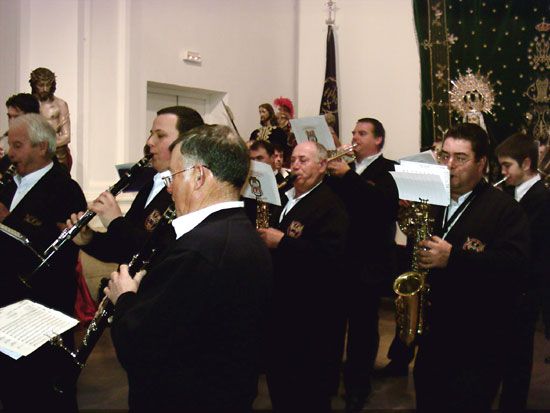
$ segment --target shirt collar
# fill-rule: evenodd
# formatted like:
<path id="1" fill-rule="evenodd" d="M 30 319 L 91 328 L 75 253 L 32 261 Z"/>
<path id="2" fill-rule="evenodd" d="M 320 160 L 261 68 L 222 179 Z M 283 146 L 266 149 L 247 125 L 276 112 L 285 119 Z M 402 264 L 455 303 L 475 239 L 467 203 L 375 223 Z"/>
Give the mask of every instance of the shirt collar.
<path id="1" fill-rule="evenodd" d="M 541 180 L 540 174 L 537 173 L 536 175 L 524 182 L 519 185 L 515 188 L 515 199 L 519 202 L 523 197 L 535 183 Z"/>
<path id="2" fill-rule="evenodd" d="M 43 167 L 24 176 L 16 175 L 13 177 L 14 181 L 18 187 L 22 185 L 31 187 L 35 185 L 53 166 L 53 162 L 50 162 L 49 164 Z"/>
<path id="3" fill-rule="evenodd" d="M 365 158 L 359 162 L 356 159 L 355 164 L 355 171 L 359 174 L 360 174 L 377 159 L 382 155 L 382 151 L 375 154 Z"/>
<path id="4" fill-rule="evenodd" d="M 296 202 L 303 198 L 311 192 L 323 182 L 321 181 L 320 181 L 313 187 L 308 191 L 296 198 L 295 188 L 293 187 L 289 190 L 285 192 L 286 197 L 287 195 L 288 201 Z"/>
<path id="5" fill-rule="evenodd" d="M 240 201 L 229 201 L 215 204 L 181 216 L 172 221 L 172 224 L 176 233 L 176 239 L 178 239 L 182 236 L 191 231 L 209 216 L 214 213 L 221 210 L 235 208 L 240 208 L 244 207 L 244 202 Z"/>

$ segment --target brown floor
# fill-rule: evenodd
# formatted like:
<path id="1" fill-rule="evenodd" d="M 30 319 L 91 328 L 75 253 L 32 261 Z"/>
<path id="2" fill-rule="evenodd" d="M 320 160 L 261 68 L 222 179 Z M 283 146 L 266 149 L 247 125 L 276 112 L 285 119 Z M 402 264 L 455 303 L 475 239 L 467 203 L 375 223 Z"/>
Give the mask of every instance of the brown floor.
<path id="1" fill-rule="evenodd" d="M 119 365 L 107 330 L 95 349 L 81 375 L 78 385 L 78 398 L 80 409 L 84 411 L 99 410 L 123 410 L 127 408 L 127 383 L 125 374 Z M 411 372 L 408 377 L 380 379 L 373 381 L 373 391 L 365 410 L 409 410 L 414 408 L 414 390 Z M 536 334 L 535 341 L 534 367 L 528 405 L 529 409 L 540 411 L 550 411 L 550 364 L 544 364 L 544 356 L 550 356 L 550 342 L 544 340 L 543 335 L 539 329 Z M 380 330 L 381 338 L 380 349 L 376 364 L 381 367 L 387 363 L 386 353 L 394 333 L 394 317 L 391 303 L 389 299 L 382 307 L 380 314 Z M 100 274 L 107 274 L 114 266 L 105 266 L 86 257 L 83 261 L 85 270 L 92 294 L 96 295 Z M 259 381 L 259 393 L 253 407 L 258 410 L 269 410 L 271 406 L 264 376 Z M 344 407 L 343 392 L 341 388 L 338 396 L 333 398 L 333 410 L 343 411 Z"/>
<path id="2" fill-rule="evenodd" d="M 89 360 L 88 364 L 81 375 L 78 385 L 78 398 L 80 409 L 84 411 L 95 410 L 115 410 L 127 408 L 127 383 L 125 374 L 118 363 L 110 339 L 108 329 L 95 349 Z M 414 408 L 414 393 L 412 375 L 408 377 L 379 379 L 373 381 L 373 393 L 364 410 L 405 410 Z M 545 341 L 541 332 L 537 330 L 535 345 L 535 358 L 528 405 L 529 409 L 540 411 L 550 411 L 550 365 L 544 363 L 544 357 L 550 354 L 550 343 Z M 383 366 L 387 361 L 385 354 L 393 336 L 394 329 L 393 314 L 387 309 L 382 309 L 380 322 L 381 340 L 381 346 L 376 365 Z M 258 410 L 267 410 L 271 407 L 264 375 L 259 381 L 259 394 L 254 404 L 254 408 Z M 333 409 L 343 411 L 344 403 L 342 396 L 343 392 L 341 388 L 339 396 L 333 398 Z"/>
<path id="3" fill-rule="evenodd" d="M 127 411 L 127 397 L 128 387 L 125 373 L 118 363 L 110 337 L 108 328 L 97 345 L 81 375 L 78 384 L 78 401 L 81 411 Z M 373 380 L 373 391 L 364 411 L 389 411 L 393 410 L 410 411 L 415 407 L 412 374 L 407 377 L 379 379 Z M 550 364 L 544 364 L 544 358 L 550 355 L 550 342 L 544 339 L 540 324 L 535 336 L 534 363 L 528 405 L 530 411 L 550 411 Z M 380 349 L 376 363 L 379 368 L 387 363 L 386 352 L 393 337 L 395 325 L 391 300 L 387 299 L 383 304 L 380 313 Z M 97 293 L 100 278 L 109 274 L 117 266 L 103 264 L 83 254 L 83 263 L 85 275 L 91 292 L 94 297 Z M 260 376 L 258 396 L 254 404 L 255 411 L 268 411 L 271 406 L 264 375 Z M 338 396 L 333 397 L 332 406 L 334 411 L 344 411 L 343 389 L 341 385 Z M 83 335 L 81 330 L 77 335 Z"/>

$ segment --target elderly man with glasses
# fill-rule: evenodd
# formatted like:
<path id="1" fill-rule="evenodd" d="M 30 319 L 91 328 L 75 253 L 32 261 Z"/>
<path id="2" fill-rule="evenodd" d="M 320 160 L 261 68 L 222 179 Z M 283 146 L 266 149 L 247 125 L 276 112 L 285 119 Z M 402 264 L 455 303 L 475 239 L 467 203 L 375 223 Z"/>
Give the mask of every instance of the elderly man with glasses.
<path id="1" fill-rule="evenodd" d="M 249 162 L 246 144 L 227 127 L 214 125 L 195 128 L 171 145 L 170 175 L 166 177 L 178 217 L 172 223 L 177 239 L 152 265 L 149 273 L 131 278 L 125 265 L 113 273 L 105 292 L 115 305 L 112 336 L 119 360 L 127 372 L 129 381 L 129 406 L 131 411 L 232 412 L 250 412 L 257 391 L 258 365 L 261 336 L 270 289 L 272 268 L 269 253 L 247 217 L 239 200 L 240 190 L 248 174 Z"/>

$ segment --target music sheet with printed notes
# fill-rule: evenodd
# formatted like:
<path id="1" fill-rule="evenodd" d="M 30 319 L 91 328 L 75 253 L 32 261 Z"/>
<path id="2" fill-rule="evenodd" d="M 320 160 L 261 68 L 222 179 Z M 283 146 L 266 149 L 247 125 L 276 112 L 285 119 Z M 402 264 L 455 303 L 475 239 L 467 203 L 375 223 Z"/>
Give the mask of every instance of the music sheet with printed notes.
<path id="1" fill-rule="evenodd" d="M 29 300 L 23 300 L 13 304 L 0 308 L 0 351 L 16 360 L 23 356 L 27 356 L 54 337 L 63 333 L 78 324 L 77 320 L 62 313 Z"/>
<path id="2" fill-rule="evenodd" d="M 412 162 L 403 160 L 400 165 L 396 165 L 395 172 L 390 172 L 397 185 L 400 199 L 418 202 L 420 199 L 427 200 L 428 203 L 433 205 L 448 206 L 450 202 L 450 177 L 448 168 L 446 166 L 417 162 Z"/>

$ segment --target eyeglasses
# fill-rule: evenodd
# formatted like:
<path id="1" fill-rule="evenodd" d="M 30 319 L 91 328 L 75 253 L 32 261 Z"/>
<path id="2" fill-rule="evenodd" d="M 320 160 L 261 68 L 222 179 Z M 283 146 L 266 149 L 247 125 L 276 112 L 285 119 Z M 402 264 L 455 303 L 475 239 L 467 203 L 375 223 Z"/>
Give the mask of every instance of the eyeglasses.
<path id="1" fill-rule="evenodd" d="M 451 159 L 453 160 L 455 164 L 460 166 L 465 164 L 471 160 L 472 158 L 466 155 L 460 154 L 453 155 L 442 151 L 438 153 L 438 158 L 439 162 L 446 165 L 446 164 L 450 163 Z"/>
<path id="2" fill-rule="evenodd" d="M 195 168 L 196 167 L 201 166 L 206 168 L 210 168 L 206 165 L 202 164 L 197 164 L 184 169 L 175 173 L 164 176 L 162 176 L 162 180 L 163 180 L 165 186 L 167 187 L 171 185 L 173 181 L 173 177 L 176 175 L 180 174 Z"/>

